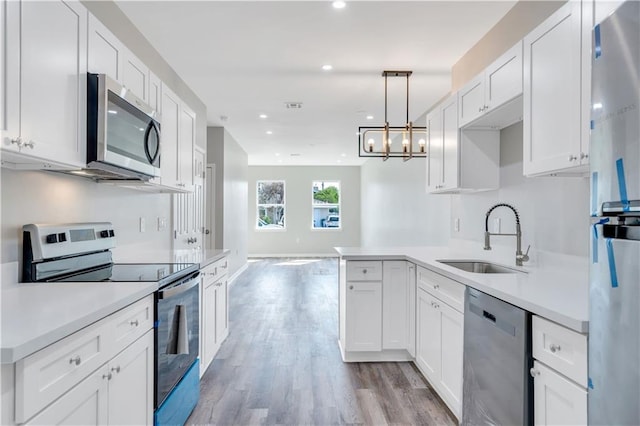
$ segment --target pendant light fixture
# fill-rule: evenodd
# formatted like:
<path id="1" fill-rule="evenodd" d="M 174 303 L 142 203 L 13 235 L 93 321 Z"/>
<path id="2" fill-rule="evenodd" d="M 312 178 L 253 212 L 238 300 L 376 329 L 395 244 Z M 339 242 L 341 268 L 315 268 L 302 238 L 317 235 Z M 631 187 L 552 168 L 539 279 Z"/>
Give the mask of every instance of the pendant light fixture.
<path id="1" fill-rule="evenodd" d="M 386 70 L 381 73 L 384 78 L 385 98 L 385 126 L 360 126 L 358 132 L 360 157 L 381 157 L 385 161 L 390 158 L 401 158 L 405 161 L 415 157 L 426 157 L 426 127 L 416 127 L 409 119 L 409 81 L 412 71 L 392 71 Z M 390 126 L 388 119 L 388 86 L 387 81 L 389 77 L 406 77 L 406 120 L 404 126 Z"/>

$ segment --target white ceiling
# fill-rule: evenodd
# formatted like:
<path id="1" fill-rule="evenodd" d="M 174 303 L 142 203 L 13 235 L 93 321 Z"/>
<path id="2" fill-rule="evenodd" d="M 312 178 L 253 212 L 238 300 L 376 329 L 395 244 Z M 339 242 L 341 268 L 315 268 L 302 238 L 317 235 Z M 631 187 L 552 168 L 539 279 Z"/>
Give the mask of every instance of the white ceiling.
<path id="1" fill-rule="evenodd" d="M 384 125 L 384 80 L 380 73 L 386 69 L 414 71 L 411 79 L 410 118 L 415 120 L 450 90 L 450 69 L 513 5 L 516 1 L 475 1 L 350 1 L 344 9 L 334 9 L 329 1 L 119 1 L 116 3 L 207 106 L 207 124 L 225 127 L 247 152 L 250 165 L 360 165 L 363 161 L 358 156 L 357 127 L 367 125 Z M 389 120 L 391 125 L 404 125 L 404 79 L 392 77 L 389 81 Z M 302 110 L 285 109 L 285 102 L 303 102 Z M 334 70 L 322 71 L 323 64 L 331 64 Z M 365 120 L 368 114 L 375 116 L 372 121 Z M 267 120 L 259 118 L 260 114 L 268 114 Z"/>

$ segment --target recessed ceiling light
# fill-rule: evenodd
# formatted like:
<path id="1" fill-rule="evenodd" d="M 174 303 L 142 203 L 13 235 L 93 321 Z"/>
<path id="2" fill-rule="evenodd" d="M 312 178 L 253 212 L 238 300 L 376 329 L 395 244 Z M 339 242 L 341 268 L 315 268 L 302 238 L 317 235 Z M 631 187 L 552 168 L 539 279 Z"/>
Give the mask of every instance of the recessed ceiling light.
<path id="1" fill-rule="evenodd" d="M 261 114 L 260 113 L 259 118 L 264 119 L 268 118 L 269 117 L 265 114 Z"/>
<path id="2" fill-rule="evenodd" d="M 277 157 L 280 156 L 280 153 L 275 153 L 276 158 Z"/>
<path id="3" fill-rule="evenodd" d="M 341 0 L 337 0 L 332 2 L 332 6 L 336 9 L 342 9 L 346 7 L 346 2 Z"/>
<path id="4" fill-rule="evenodd" d="M 341 156 L 342 157 L 346 157 L 346 153 L 342 153 Z"/>
<path id="5" fill-rule="evenodd" d="M 375 118 L 371 115 L 367 115 L 366 118 L 368 120 L 372 120 Z"/>
<path id="6" fill-rule="evenodd" d="M 333 69 L 333 66 L 329 64 L 326 64 L 322 66 L 322 69 L 326 71 L 329 71 Z"/>
<path id="7" fill-rule="evenodd" d="M 271 135 L 274 133 L 270 130 L 269 130 L 267 131 L 266 132 L 267 135 Z"/>

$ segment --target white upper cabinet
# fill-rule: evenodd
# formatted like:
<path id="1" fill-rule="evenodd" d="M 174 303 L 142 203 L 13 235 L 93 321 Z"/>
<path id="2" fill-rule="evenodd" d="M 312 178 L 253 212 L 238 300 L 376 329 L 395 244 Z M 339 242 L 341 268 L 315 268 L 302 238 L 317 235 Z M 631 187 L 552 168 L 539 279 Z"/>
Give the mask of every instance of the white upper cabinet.
<path id="1" fill-rule="evenodd" d="M 125 87 L 140 99 L 150 104 L 150 69 L 140 60 L 103 24 L 94 16 L 89 13 L 88 44 L 88 72 L 105 74 Z"/>
<path id="2" fill-rule="evenodd" d="M 592 1 L 581 2 L 571 1 L 564 5 L 524 38 L 524 115 L 523 120 L 524 174 L 528 176 L 562 172 L 577 173 L 588 171 L 589 128 L 591 27 L 593 23 Z"/>
<path id="3" fill-rule="evenodd" d="M 86 165 L 86 84 L 87 58 L 86 54 L 87 10 L 77 1 L 50 1 L 46 2 L 10 1 L 2 4 L 6 9 L 6 25 L 2 25 L 6 38 L 6 90 L 4 102 L 6 109 L 5 131 L 2 140 L 3 166 L 26 168 L 77 168 Z"/>
<path id="4" fill-rule="evenodd" d="M 499 188 L 499 131 L 481 130 L 460 130 L 458 124 L 458 108 L 457 95 L 453 95 L 436 107 L 427 117 L 427 124 L 429 135 L 429 139 L 427 171 L 427 193 L 452 193 L 481 191 Z"/>
<path id="5" fill-rule="evenodd" d="M 522 42 L 521 40 L 491 64 L 480 74 L 468 83 L 458 92 L 459 110 L 459 126 L 467 128 L 483 128 L 498 129 L 506 127 L 522 119 L 522 104 L 518 97 L 523 93 L 523 81 Z"/>
<path id="6" fill-rule="evenodd" d="M 156 110 L 156 118 L 161 118 L 161 112 L 162 90 L 162 82 L 154 73 L 150 71 L 149 74 L 149 96 L 148 103 L 155 112 Z"/>
<path id="7" fill-rule="evenodd" d="M 164 83 L 162 87 L 161 106 L 162 111 L 161 132 L 162 136 L 161 149 L 161 184 L 186 192 L 193 191 L 194 183 L 194 164 L 196 129 L 196 114 L 175 94 Z"/>
<path id="8" fill-rule="evenodd" d="M 100 73 L 105 74 L 122 85 L 125 52 L 125 48 L 118 38 L 112 33 L 94 16 L 89 13 L 88 20 L 88 71 L 92 73 Z"/>
<path id="9" fill-rule="evenodd" d="M 136 96 L 143 101 L 147 103 L 149 102 L 149 68 L 140 60 L 130 52 L 127 52 L 123 69 L 123 80 L 122 84 Z"/>

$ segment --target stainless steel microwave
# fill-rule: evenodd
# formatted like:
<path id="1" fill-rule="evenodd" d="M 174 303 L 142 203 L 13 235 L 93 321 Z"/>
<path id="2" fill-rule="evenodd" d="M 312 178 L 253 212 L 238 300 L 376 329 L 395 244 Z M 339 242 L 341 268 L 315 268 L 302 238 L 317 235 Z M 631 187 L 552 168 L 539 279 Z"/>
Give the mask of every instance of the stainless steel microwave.
<path id="1" fill-rule="evenodd" d="M 94 172 L 96 178 L 122 180 L 133 179 L 146 180 L 160 176 L 160 145 L 161 141 L 160 124 L 158 114 L 152 108 L 121 85 L 106 75 L 89 73 L 87 80 L 87 167 L 86 172 Z"/>

